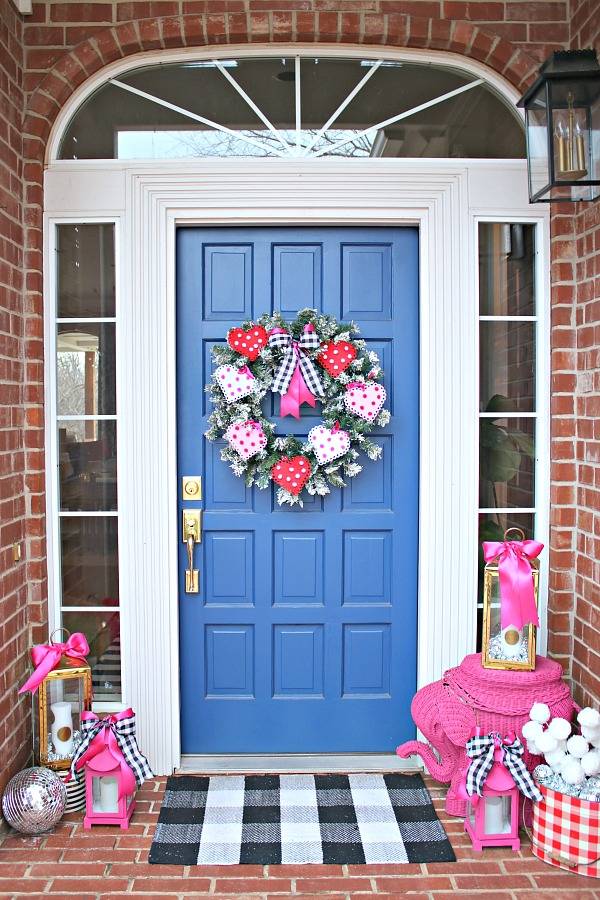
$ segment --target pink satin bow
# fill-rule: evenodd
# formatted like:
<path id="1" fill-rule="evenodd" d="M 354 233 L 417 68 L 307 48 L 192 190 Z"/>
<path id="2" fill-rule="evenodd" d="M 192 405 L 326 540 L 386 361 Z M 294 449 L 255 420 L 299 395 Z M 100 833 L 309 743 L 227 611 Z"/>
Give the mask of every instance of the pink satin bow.
<path id="1" fill-rule="evenodd" d="M 119 765 L 121 776 L 119 780 L 119 799 L 133 793 L 136 789 L 136 782 L 134 774 L 127 763 L 119 746 L 116 734 L 116 729 L 120 720 L 130 718 L 134 715 L 133 710 L 129 708 L 119 713 L 109 715 L 100 719 L 94 712 L 84 712 L 81 717 L 82 722 L 91 722 L 100 723 L 102 727 L 92 740 L 88 748 L 77 761 L 76 770 L 79 771 L 98 754 L 108 750 L 115 763 Z"/>
<path id="2" fill-rule="evenodd" d="M 76 632 L 71 635 L 65 643 L 54 643 L 47 645 L 37 645 L 32 648 L 31 657 L 35 670 L 20 689 L 19 694 L 29 691 L 33 693 L 44 679 L 58 664 L 63 655 L 75 659 L 85 659 L 91 650 L 85 637 L 82 633 Z"/>
<path id="3" fill-rule="evenodd" d="M 483 553 L 486 563 L 498 559 L 498 565 L 501 601 L 501 624 L 502 630 L 510 625 L 520 630 L 526 624 L 539 625 L 539 618 L 536 605 L 530 560 L 538 557 L 544 546 L 541 542 L 533 540 L 522 541 L 483 542 Z"/>

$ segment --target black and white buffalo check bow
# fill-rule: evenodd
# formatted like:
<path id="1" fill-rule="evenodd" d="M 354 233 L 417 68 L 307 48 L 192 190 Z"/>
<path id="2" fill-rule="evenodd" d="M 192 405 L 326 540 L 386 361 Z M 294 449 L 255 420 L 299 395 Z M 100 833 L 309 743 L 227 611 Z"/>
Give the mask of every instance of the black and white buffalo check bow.
<path id="1" fill-rule="evenodd" d="M 89 749 L 96 737 L 103 737 L 106 730 L 111 731 L 110 735 L 106 734 L 106 747 L 111 743 L 116 743 L 127 765 L 133 774 L 138 788 L 145 780 L 154 777 L 146 758 L 139 749 L 136 738 L 135 712 L 130 708 L 120 713 L 108 716 L 101 719 L 94 713 L 86 712 L 82 713 L 81 731 L 82 739 L 77 748 L 71 764 L 71 776 L 78 780 L 83 776 L 83 767 L 82 763 L 94 753 L 94 748 Z"/>
<path id="2" fill-rule="evenodd" d="M 497 747 L 501 747 L 503 752 L 503 763 L 511 774 L 519 791 L 525 796 L 532 800 L 541 801 L 542 796 L 525 765 L 522 758 L 524 751 L 523 745 L 517 736 L 511 743 L 507 738 L 503 739 L 498 732 L 492 732 L 487 735 L 473 737 L 466 744 L 466 752 L 472 761 L 467 772 L 466 783 L 466 789 L 469 796 L 476 794 L 482 797 L 482 790 L 494 761 L 494 754 Z"/>
<path id="3" fill-rule="evenodd" d="M 322 397 L 324 393 L 322 384 L 317 371 L 312 361 L 307 355 L 305 351 L 319 349 L 320 341 L 315 331 L 306 330 L 297 342 L 286 332 L 275 330 L 269 335 L 269 346 L 275 349 L 282 350 L 284 355 L 273 381 L 272 391 L 284 395 L 288 389 L 297 364 L 299 366 L 307 388 L 314 395 Z"/>

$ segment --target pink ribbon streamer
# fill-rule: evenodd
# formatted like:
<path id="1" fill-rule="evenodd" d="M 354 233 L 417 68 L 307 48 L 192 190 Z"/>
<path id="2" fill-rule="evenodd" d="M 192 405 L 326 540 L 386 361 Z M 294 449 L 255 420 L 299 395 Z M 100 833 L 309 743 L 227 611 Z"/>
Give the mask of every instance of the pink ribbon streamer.
<path id="1" fill-rule="evenodd" d="M 501 602 L 501 625 L 502 629 L 512 625 L 520 630 L 527 624 L 539 625 L 539 618 L 536 604 L 530 560 L 538 557 L 544 546 L 541 542 L 533 540 L 522 541 L 483 542 L 483 552 L 486 563 L 498 560 L 499 579 Z"/>
<path id="2" fill-rule="evenodd" d="M 115 734 L 115 726 L 121 719 L 133 717 L 133 710 L 129 708 L 119 713 L 106 716 L 101 720 L 94 712 L 84 712 L 81 717 L 83 721 L 101 722 L 102 728 L 91 741 L 89 746 L 77 762 L 76 768 L 78 772 L 97 755 L 108 750 L 115 763 L 119 765 L 121 776 L 119 780 L 119 799 L 133 793 L 136 789 L 136 782 L 134 774 L 124 758 Z"/>
<path id="3" fill-rule="evenodd" d="M 65 643 L 54 643 L 47 645 L 36 645 L 31 650 L 31 657 L 35 670 L 19 690 L 19 695 L 30 690 L 33 694 L 40 684 L 46 677 L 59 663 L 62 656 L 66 656 L 74 659 L 85 660 L 90 651 L 88 643 L 83 633 L 76 632 L 71 635 Z"/>

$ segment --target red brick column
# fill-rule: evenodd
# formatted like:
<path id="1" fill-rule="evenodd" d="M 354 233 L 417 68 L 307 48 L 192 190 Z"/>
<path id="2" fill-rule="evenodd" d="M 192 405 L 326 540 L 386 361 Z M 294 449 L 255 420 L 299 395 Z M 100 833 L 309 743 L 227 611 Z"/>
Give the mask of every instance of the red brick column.
<path id="1" fill-rule="evenodd" d="M 22 22 L 8 0 L 0 0 L 0 230 L 0 759 L 15 768 L 24 764 L 29 754 L 30 705 L 26 697 L 18 701 L 15 686 L 24 670 L 29 642 L 27 607 L 27 595 L 30 495 L 25 475 L 28 450 L 25 441 L 25 399 L 27 331 L 22 299 L 24 258 L 23 250 L 22 153 L 23 67 Z M 0 794 L 13 768 L 0 769 Z M 14 544 L 22 554 L 22 560 L 15 560 Z"/>

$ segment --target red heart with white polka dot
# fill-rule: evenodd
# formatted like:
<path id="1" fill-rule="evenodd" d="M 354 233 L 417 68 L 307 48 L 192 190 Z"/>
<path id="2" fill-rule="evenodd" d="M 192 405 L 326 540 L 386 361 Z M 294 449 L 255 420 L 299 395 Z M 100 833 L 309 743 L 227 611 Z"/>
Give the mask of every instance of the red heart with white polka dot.
<path id="1" fill-rule="evenodd" d="M 271 468 L 271 476 L 273 481 L 278 485 L 293 495 L 298 495 L 302 490 L 311 475 L 311 464 L 307 457 L 300 455 L 292 457 L 283 457 Z"/>
<path id="2" fill-rule="evenodd" d="M 317 358 L 317 360 L 320 364 L 332 377 L 336 377 L 346 370 L 351 363 L 356 357 L 357 353 L 356 349 L 351 343 L 344 341 L 328 342 L 321 345 L 321 351 Z"/>
<path id="3" fill-rule="evenodd" d="M 246 332 L 241 328 L 236 328 L 232 329 L 228 332 L 227 339 L 229 346 L 235 351 L 253 361 L 257 359 L 262 349 L 266 346 L 268 339 L 268 334 L 264 327 L 259 325 L 252 325 Z"/>

